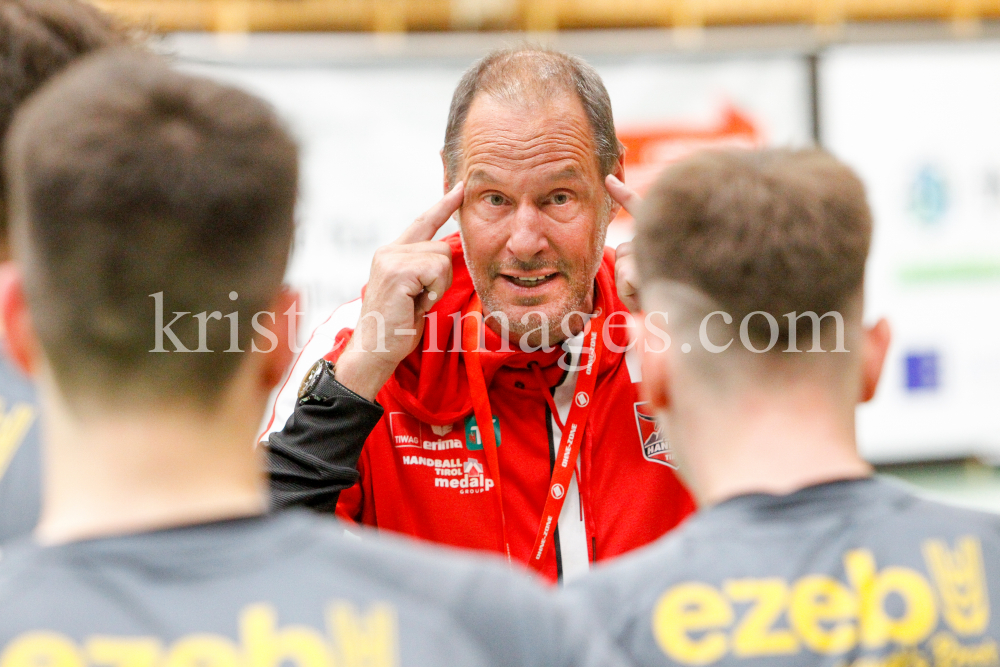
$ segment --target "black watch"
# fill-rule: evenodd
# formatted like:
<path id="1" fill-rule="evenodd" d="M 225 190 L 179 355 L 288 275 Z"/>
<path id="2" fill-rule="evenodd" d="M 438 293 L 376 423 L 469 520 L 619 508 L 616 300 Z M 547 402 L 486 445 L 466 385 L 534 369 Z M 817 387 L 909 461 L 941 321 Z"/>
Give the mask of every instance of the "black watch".
<path id="1" fill-rule="evenodd" d="M 298 394 L 298 404 L 305 404 L 327 402 L 333 399 L 336 395 L 335 389 L 338 384 L 335 379 L 334 365 L 328 360 L 321 358 L 312 366 L 301 383 Z"/>

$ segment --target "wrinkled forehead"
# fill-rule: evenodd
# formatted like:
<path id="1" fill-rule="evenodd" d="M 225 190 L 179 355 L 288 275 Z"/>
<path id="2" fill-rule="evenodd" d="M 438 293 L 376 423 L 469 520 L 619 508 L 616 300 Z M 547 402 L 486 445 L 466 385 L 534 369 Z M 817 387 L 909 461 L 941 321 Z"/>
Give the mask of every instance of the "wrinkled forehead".
<path id="1" fill-rule="evenodd" d="M 573 178 L 590 179 L 599 177 L 599 163 L 592 130 L 581 103 L 575 95 L 558 93 L 545 98 L 527 97 L 524 101 L 500 99 L 484 93 L 477 96 L 470 107 L 462 134 L 462 161 L 460 171 L 465 179 L 496 180 L 506 171 L 529 171 L 544 172 L 547 178 Z"/>

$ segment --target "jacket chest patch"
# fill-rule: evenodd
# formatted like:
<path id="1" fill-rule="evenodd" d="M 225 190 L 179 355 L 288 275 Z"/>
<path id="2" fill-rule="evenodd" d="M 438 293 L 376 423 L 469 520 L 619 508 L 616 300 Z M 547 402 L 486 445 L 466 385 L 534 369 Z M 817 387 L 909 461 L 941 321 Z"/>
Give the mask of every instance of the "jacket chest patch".
<path id="1" fill-rule="evenodd" d="M 465 439 L 467 449 L 471 451 L 483 450 L 483 440 L 474 414 L 465 418 Z M 494 439 L 497 447 L 501 447 L 501 435 L 499 421 L 495 414 L 492 418 L 494 433 Z"/>
<path id="2" fill-rule="evenodd" d="M 395 449 L 416 449 L 435 452 L 465 449 L 465 443 L 454 431 L 454 425 L 435 426 L 424 424 L 414 417 L 404 412 L 390 412 L 389 417 L 389 424 L 390 436 Z"/>
<path id="3" fill-rule="evenodd" d="M 456 424 L 442 426 L 425 424 L 411 415 L 403 412 L 390 412 L 389 417 L 389 428 L 394 450 L 398 450 L 403 467 L 413 469 L 437 489 L 450 489 L 459 495 L 484 493 L 494 488 L 494 480 L 485 472 L 485 463 L 474 455 L 470 455 L 467 450 L 482 450 L 481 440 L 476 445 L 475 421 Z"/>
<path id="4" fill-rule="evenodd" d="M 659 423 L 653 414 L 647 402 L 635 402 L 633 407 L 640 444 L 644 458 L 648 461 L 661 464 L 676 469 L 673 453 Z"/>

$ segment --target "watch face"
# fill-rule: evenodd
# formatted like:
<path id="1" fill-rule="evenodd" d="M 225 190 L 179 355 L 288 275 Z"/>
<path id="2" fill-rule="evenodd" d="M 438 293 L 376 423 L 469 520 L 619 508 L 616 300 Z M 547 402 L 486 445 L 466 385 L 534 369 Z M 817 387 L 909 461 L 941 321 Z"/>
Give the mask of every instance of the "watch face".
<path id="1" fill-rule="evenodd" d="M 326 364 L 325 359 L 320 359 L 312 366 L 301 383 L 297 397 L 301 400 L 309 396 L 314 391 L 318 384 Z"/>

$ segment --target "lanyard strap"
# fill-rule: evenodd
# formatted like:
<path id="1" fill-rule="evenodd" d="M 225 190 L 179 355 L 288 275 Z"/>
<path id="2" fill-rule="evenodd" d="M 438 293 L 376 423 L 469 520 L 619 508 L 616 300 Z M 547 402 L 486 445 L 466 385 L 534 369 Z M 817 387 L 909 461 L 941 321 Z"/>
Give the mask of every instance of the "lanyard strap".
<path id="1" fill-rule="evenodd" d="M 481 308 L 477 295 L 463 314 L 462 343 L 461 349 L 465 359 L 474 413 L 489 472 L 495 487 L 501 527 L 501 534 L 503 550 L 510 562 L 511 557 L 502 498 L 502 491 L 497 446 L 493 424 L 493 417 L 479 354 L 482 321 Z M 474 314 L 470 319 L 464 316 L 469 313 Z"/>
<path id="2" fill-rule="evenodd" d="M 588 322 L 584 332 L 585 347 L 577 367 L 577 376 L 573 400 L 561 437 L 536 539 L 528 561 L 533 568 L 540 571 L 545 563 L 545 555 L 564 503 L 580 451 L 593 397 L 603 345 L 603 317 L 599 316 Z"/>
<path id="3" fill-rule="evenodd" d="M 583 339 L 586 346 L 577 365 L 578 373 L 572 406 L 562 433 L 535 542 L 528 561 L 529 565 L 540 571 L 544 565 L 547 548 L 562 509 L 579 453 L 588 418 L 603 346 L 603 328 L 604 316 L 599 315 L 586 323 Z M 479 357 L 481 317 L 464 318 L 467 313 L 481 313 L 481 304 L 475 296 L 463 315 L 462 348 L 465 359 L 475 417 L 487 462 L 497 493 L 504 551 L 510 561 L 510 549 L 503 506 L 497 447 L 493 426 L 493 417 L 482 367 Z"/>

